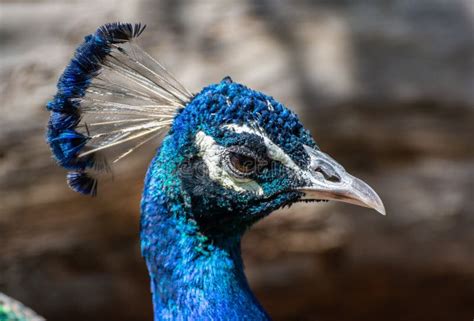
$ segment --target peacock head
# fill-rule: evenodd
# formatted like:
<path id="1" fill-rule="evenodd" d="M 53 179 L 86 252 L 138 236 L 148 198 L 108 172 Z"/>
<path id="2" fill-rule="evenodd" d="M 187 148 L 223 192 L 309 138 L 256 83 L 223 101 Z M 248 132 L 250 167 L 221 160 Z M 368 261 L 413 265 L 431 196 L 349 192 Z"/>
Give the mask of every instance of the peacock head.
<path id="1" fill-rule="evenodd" d="M 180 180 L 180 193 L 186 196 L 195 220 L 204 228 L 226 231 L 225 227 L 236 229 L 245 228 L 278 208 L 302 201 L 336 200 L 373 208 L 384 214 L 382 202 L 375 192 L 365 183 L 347 173 L 341 165 L 320 150 L 308 131 L 303 127 L 296 114 L 271 97 L 232 81 L 230 77 L 226 77 L 220 83 L 208 86 L 192 98 L 176 117 L 158 155 L 158 161 L 152 163 L 150 173 L 160 173 L 152 167 L 170 169 L 168 174 Z"/>
<path id="2" fill-rule="evenodd" d="M 93 34 L 86 37 L 59 80 L 57 94 L 46 106 L 51 113 L 47 135 L 47 140 L 58 163 L 69 170 L 68 181 L 71 188 L 81 193 L 95 195 L 97 188 L 97 177 L 89 174 L 108 168 L 104 160 L 110 158 L 105 153 L 118 146 L 132 145 L 112 162 L 119 160 L 140 146 L 167 132 L 160 149 L 149 167 L 142 206 L 150 206 L 153 211 L 171 198 L 178 199 L 180 210 L 193 216 L 194 220 L 207 229 L 228 227 L 242 229 L 278 208 L 301 201 L 335 200 L 370 207 L 384 214 L 384 207 L 379 197 L 368 185 L 347 173 L 343 167 L 319 149 L 309 133 L 302 125 L 295 114 L 273 98 L 234 82 L 228 77 L 194 95 L 183 86 L 161 65 L 133 41 L 142 33 L 144 26 L 118 23 L 103 25 Z"/>

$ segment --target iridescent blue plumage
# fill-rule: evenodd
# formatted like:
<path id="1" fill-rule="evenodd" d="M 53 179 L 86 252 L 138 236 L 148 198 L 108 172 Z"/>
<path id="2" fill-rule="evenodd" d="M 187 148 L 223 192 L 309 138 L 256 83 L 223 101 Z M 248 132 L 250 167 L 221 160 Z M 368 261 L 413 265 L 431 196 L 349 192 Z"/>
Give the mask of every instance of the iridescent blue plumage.
<path id="1" fill-rule="evenodd" d="M 122 43 L 140 35 L 145 27 L 139 24 L 134 25 L 130 24 L 112 23 L 101 27 L 92 35 L 86 36 L 83 44 L 77 48 L 74 57 L 64 71 L 57 84 L 57 94 L 47 105 L 47 109 L 51 111 L 51 117 L 48 125 L 47 140 L 51 147 L 54 157 L 60 165 L 70 170 L 74 170 L 68 177 L 68 182 L 72 189 L 85 194 L 95 194 L 97 184 L 95 180 L 86 174 L 85 170 L 94 166 L 94 156 L 78 158 L 78 154 L 88 141 L 89 137 L 74 130 L 81 118 L 81 112 L 78 100 L 84 96 L 92 78 L 96 76 L 101 68 L 101 63 L 109 53 L 113 44 Z"/>
<path id="2" fill-rule="evenodd" d="M 148 169 L 141 204 L 141 249 L 150 274 L 155 320 L 269 320 L 268 316 L 251 291 L 244 274 L 240 250 L 241 237 L 251 225 L 280 207 L 305 200 L 335 199 L 383 210 L 380 199 L 367 185 L 346 173 L 342 167 L 321 151 L 293 112 L 271 97 L 225 78 L 219 83 L 205 87 L 200 93 L 192 95 L 157 62 L 131 41 L 142 32 L 140 25 L 112 24 L 99 28 L 94 35 L 88 36 L 59 80 L 58 93 L 48 105 L 51 114 L 47 138 L 58 164 L 70 170 L 68 181 L 71 188 L 85 194 L 95 194 L 97 183 L 85 170 L 97 168 L 102 150 L 134 142 L 132 148 L 121 154 L 117 160 L 154 138 L 164 129 L 168 131 Z"/>

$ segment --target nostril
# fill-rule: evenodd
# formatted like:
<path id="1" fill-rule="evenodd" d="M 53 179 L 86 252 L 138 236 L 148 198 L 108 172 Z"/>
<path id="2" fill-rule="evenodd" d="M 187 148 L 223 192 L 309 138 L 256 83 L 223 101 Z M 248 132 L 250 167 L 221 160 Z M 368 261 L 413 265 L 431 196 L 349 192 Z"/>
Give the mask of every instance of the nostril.
<path id="1" fill-rule="evenodd" d="M 341 181 L 339 177 L 335 175 L 331 175 L 331 176 L 325 178 L 328 180 L 332 182 L 339 183 Z"/>
<path id="2" fill-rule="evenodd" d="M 338 176 L 334 173 L 328 173 L 328 172 L 323 170 L 321 167 L 318 167 L 313 171 L 321 173 L 325 179 L 332 182 L 337 183 L 341 182 L 341 180 L 339 176 Z"/>

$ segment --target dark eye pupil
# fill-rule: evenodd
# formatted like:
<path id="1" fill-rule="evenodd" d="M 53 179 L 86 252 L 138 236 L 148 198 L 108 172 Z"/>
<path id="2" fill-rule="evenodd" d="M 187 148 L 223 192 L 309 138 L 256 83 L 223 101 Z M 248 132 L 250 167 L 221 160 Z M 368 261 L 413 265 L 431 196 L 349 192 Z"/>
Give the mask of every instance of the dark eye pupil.
<path id="1" fill-rule="evenodd" d="M 255 170 L 256 162 L 254 158 L 244 155 L 236 153 L 230 153 L 229 159 L 233 167 L 240 172 L 247 174 L 252 172 Z"/>

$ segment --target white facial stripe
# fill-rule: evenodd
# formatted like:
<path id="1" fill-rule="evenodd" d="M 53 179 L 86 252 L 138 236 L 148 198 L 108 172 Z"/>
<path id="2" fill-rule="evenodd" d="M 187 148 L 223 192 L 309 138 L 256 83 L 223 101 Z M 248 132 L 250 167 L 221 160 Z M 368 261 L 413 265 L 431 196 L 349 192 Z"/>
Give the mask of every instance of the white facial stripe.
<path id="1" fill-rule="evenodd" d="M 264 143 L 267 148 L 269 158 L 270 158 L 281 163 L 287 167 L 297 172 L 301 171 L 301 168 L 297 165 L 294 162 L 279 146 L 274 143 L 265 135 L 263 130 L 260 131 L 256 129 L 251 128 L 246 125 L 241 126 L 233 124 L 229 124 L 224 126 L 224 128 L 228 128 L 233 130 L 238 133 L 244 133 L 242 132 L 248 133 L 259 136 L 263 139 Z"/>
<path id="2" fill-rule="evenodd" d="M 221 184 L 223 187 L 232 189 L 238 192 L 251 192 L 259 195 L 263 195 L 263 190 L 259 184 L 253 180 L 249 179 L 239 179 L 232 176 L 220 165 L 220 160 L 225 151 L 225 148 L 217 144 L 213 138 L 200 130 L 196 135 L 195 142 L 199 149 L 199 155 L 205 163 L 209 171 L 209 175 L 212 180 Z"/>

